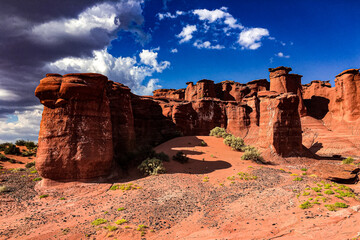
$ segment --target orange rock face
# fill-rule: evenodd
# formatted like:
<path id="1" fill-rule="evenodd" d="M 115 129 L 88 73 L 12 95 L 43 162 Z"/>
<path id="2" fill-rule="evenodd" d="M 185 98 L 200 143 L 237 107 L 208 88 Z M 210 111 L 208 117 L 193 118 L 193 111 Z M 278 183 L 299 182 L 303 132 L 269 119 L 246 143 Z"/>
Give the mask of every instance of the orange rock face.
<path id="1" fill-rule="evenodd" d="M 281 66 L 282 67 L 273 68 L 269 68 L 270 76 L 270 91 L 274 91 L 280 93 L 289 93 L 291 92 L 299 96 L 299 104 L 298 109 L 299 113 L 302 117 L 306 115 L 306 109 L 303 102 L 302 92 L 301 77 L 303 76 L 296 74 L 289 74 L 289 72 L 293 70 L 289 67 L 285 67 Z"/>
<path id="2" fill-rule="evenodd" d="M 112 167 L 113 154 L 112 135 L 112 128 L 110 114 L 109 101 L 106 95 L 105 86 L 108 77 L 98 74 L 70 74 L 63 76 L 51 74 L 40 81 L 40 85 L 36 89 L 35 94 L 44 105 L 43 115 L 40 128 L 36 166 L 41 176 L 55 180 L 70 180 L 95 178 L 108 175 Z"/>

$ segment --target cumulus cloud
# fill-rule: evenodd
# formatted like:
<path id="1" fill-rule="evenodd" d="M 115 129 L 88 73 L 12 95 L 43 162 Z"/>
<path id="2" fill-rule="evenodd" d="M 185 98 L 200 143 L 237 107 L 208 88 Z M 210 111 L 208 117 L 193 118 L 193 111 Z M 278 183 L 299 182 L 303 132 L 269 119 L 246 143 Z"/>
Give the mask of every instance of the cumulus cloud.
<path id="1" fill-rule="evenodd" d="M 250 29 L 243 30 L 239 35 L 238 43 L 244 48 L 254 50 L 259 48 L 263 44 L 259 41 L 264 37 L 269 36 L 269 32 L 267 29 L 263 28 L 248 28 Z"/>
<path id="2" fill-rule="evenodd" d="M 179 42 L 180 43 L 182 43 L 187 42 L 193 38 L 193 36 L 192 34 L 197 31 L 197 29 L 196 25 L 186 25 L 178 35 L 175 35 L 179 38 L 181 38 Z"/>
<path id="3" fill-rule="evenodd" d="M 45 65 L 52 62 L 68 57 L 91 57 L 94 50 L 100 50 L 109 46 L 112 40 L 116 38 L 119 31 L 126 31 L 132 33 L 139 42 L 144 42 L 149 36 L 141 29 L 144 19 L 142 15 L 142 5 L 145 0 L 54 0 L 50 1 L 42 0 L 35 1 L 5 0 L 0 2 L 0 14 L 2 18 L 0 25 L 0 73 L 1 77 L 0 110 L 0 118 L 8 114 L 13 114 L 15 110 L 21 111 L 27 106 L 38 104 L 38 99 L 34 97 L 34 91 L 39 81 L 46 73 Z"/>
<path id="4" fill-rule="evenodd" d="M 43 107 L 42 105 L 38 105 L 30 108 L 32 110 L 19 111 L 15 111 L 14 115 L 9 115 L 8 117 L 13 119 L 13 121 L 0 121 L 0 142 L 5 142 L 9 141 L 13 142 L 19 139 L 22 139 L 36 141 L 38 140 L 38 135 L 40 127 L 40 122 L 42 115 L 42 111 Z"/>
<path id="5" fill-rule="evenodd" d="M 274 55 L 281 58 L 290 58 L 290 56 L 289 55 L 285 55 L 281 52 L 278 53 Z"/>
<path id="6" fill-rule="evenodd" d="M 199 40 L 195 41 L 193 45 L 199 49 L 205 48 L 206 49 L 215 49 L 219 50 L 225 48 L 223 45 L 218 45 L 220 44 L 214 45 L 210 45 L 212 44 L 208 41 L 203 42 Z"/>
<path id="7" fill-rule="evenodd" d="M 169 51 L 172 53 L 177 53 L 178 51 L 178 49 L 176 48 L 174 48 Z"/>
<path id="8" fill-rule="evenodd" d="M 106 49 L 103 50 L 97 50 L 93 51 L 93 57 L 82 58 L 68 57 L 51 63 L 46 66 L 49 71 L 62 73 L 75 72 L 97 72 L 106 75 L 111 80 L 123 83 L 131 88 L 134 93 L 142 95 L 149 95 L 152 91 L 162 86 L 157 85 L 159 79 L 151 79 L 144 86 L 144 82 L 147 77 L 151 77 L 155 72 L 160 73 L 170 66 L 170 62 L 166 61 L 157 62 L 158 53 L 153 50 L 143 50 L 139 55 L 140 61 L 137 61 L 136 57 L 115 57 L 108 53 Z"/>
<path id="9" fill-rule="evenodd" d="M 241 29 L 245 28 L 240 24 L 238 24 L 236 19 L 229 13 L 227 12 L 228 8 L 224 7 L 221 7 L 223 8 L 213 10 L 203 9 L 199 9 L 193 10 L 193 14 L 197 15 L 198 16 L 200 20 L 207 21 L 210 23 L 212 23 L 216 21 L 221 20 L 231 28 L 236 28 Z"/>

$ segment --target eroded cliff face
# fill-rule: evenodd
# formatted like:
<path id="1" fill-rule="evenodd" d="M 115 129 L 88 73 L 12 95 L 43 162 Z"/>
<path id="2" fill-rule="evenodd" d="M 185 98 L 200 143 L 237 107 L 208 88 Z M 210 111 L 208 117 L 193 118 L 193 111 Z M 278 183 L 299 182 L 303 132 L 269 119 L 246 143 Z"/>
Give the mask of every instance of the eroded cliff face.
<path id="1" fill-rule="evenodd" d="M 359 69 L 350 69 L 344 71 L 336 76 L 335 81 L 335 87 L 332 87 L 328 81 L 313 81 L 309 84 L 303 85 L 303 93 L 306 105 L 309 110 L 309 115 L 322 120 L 328 128 L 339 131 L 345 134 L 358 135 L 360 132 L 360 76 Z"/>
<path id="2" fill-rule="evenodd" d="M 87 179 L 105 176 L 109 175 L 112 166 L 113 156 L 113 139 L 109 102 L 106 92 L 105 86 L 108 80 L 105 76 L 98 74 L 68 74 L 63 76 L 56 74 L 47 74 L 47 77 L 41 80 L 39 85 L 36 89 L 35 94 L 40 100 L 44 107 L 39 134 L 36 166 L 40 175 L 46 178 L 57 180 L 66 180 Z"/>

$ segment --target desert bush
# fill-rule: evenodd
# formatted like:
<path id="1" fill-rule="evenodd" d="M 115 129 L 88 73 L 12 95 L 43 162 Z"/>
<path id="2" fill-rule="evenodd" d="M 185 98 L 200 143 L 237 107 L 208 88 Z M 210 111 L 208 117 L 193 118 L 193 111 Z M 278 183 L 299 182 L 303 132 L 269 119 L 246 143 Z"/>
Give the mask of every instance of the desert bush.
<path id="1" fill-rule="evenodd" d="M 10 144 L 5 148 L 4 153 L 7 154 L 15 155 L 19 155 L 21 154 L 20 149 L 13 144 Z"/>
<path id="2" fill-rule="evenodd" d="M 0 144 L 0 151 L 4 151 L 8 146 L 12 144 L 12 143 L 7 142 L 5 143 Z"/>
<path id="3" fill-rule="evenodd" d="M 187 163 L 189 159 L 182 151 L 178 151 L 173 157 L 173 160 L 179 162 L 183 164 L 183 163 Z"/>
<path id="4" fill-rule="evenodd" d="M 231 147 L 233 150 L 240 151 L 243 149 L 244 145 L 244 140 L 239 137 L 236 137 L 230 134 L 224 140 L 224 144 Z"/>
<path id="5" fill-rule="evenodd" d="M 121 225 L 128 222 L 126 219 L 121 219 L 119 221 L 118 219 L 115 223 L 118 225 Z"/>
<path id="6" fill-rule="evenodd" d="M 25 151 L 21 153 L 21 156 L 26 157 L 33 156 L 36 154 L 34 152 L 30 151 Z"/>
<path id="7" fill-rule="evenodd" d="M 207 146 L 207 143 L 206 142 L 202 140 L 200 144 L 202 146 Z"/>
<path id="8" fill-rule="evenodd" d="M 254 147 L 248 146 L 244 147 L 241 149 L 244 150 L 244 153 L 242 157 L 240 158 L 243 160 L 250 160 L 263 163 L 264 161 L 263 157 L 262 157 L 260 152 Z"/>
<path id="9" fill-rule="evenodd" d="M 22 139 L 18 140 L 15 142 L 15 145 L 20 146 L 25 146 L 26 141 Z"/>
<path id="10" fill-rule="evenodd" d="M 149 158 L 145 160 L 138 166 L 138 169 L 145 175 L 155 175 L 163 173 L 165 173 L 165 169 L 161 160 L 156 158 Z"/>
<path id="11" fill-rule="evenodd" d="M 100 218 L 95 220 L 91 223 L 93 226 L 97 226 L 108 222 L 107 220 Z"/>
<path id="12" fill-rule="evenodd" d="M 6 161 L 10 159 L 8 158 L 4 155 L 0 153 L 0 161 Z"/>
<path id="13" fill-rule="evenodd" d="M 218 137 L 218 138 L 222 137 L 226 137 L 227 135 L 226 130 L 224 128 L 216 127 L 215 128 L 211 130 L 209 135 L 212 136 Z"/>
<path id="14" fill-rule="evenodd" d="M 27 141 L 26 140 L 25 145 L 28 150 L 33 150 L 31 149 L 37 148 L 37 144 L 36 144 L 32 141 Z"/>
<path id="15" fill-rule="evenodd" d="M 350 164 L 354 162 L 354 159 L 351 157 L 349 157 L 347 158 L 343 160 L 342 159 L 342 164 Z"/>
<path id="16" fill-rule="evenodd" d="M 30 162 L 25 165 L 26 168 L 31 168 L 35 166 L 35 161 L 31 162 Z"/>

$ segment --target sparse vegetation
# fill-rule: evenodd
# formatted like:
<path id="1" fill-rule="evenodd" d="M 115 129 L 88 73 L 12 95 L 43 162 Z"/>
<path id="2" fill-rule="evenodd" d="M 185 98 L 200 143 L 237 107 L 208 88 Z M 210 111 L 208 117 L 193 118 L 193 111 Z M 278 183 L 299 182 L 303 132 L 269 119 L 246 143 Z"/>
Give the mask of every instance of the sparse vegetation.
<path id="1" fill-rule="evenodd" d="M 138 226 L 137 231 L 143 231 L 147 228 L 149 228 L 145 225 L 141 224 L 139 225 Z"/>
<path id="2" fill-rule="evenodd" d="M 124 211 L 126 209 L 123 207 L 121 207 L 116 210 L 118 211 Z"/>
<path id="3" fill-rule="evenodd" d="M 138 169 L 145 175 L 157 175 L 163 173 L 165 173 L 165 168 L 161 160 L 156 158 L 153 158 L 149 159 L 149 158 L 145 160 L 138 166 Z"/>
<path id="4" fill-rule="evenodd" d="M 205 176 L 202 181 L 204 182 L 208 182 L 209 181 L 209 177 L 207 176 Z"/>
<path id="5" fill-rule="evenodd" d="M 207 143 L 206 142 L 202 140 L 200 144 L 202 146 L 207 146 Z"/>
<path id="6" fill-rule="evenodd" d="M 104 228 L 107 229 L 110 231 L 115 231 L 119 228 L 118 227 L 109 225 Z"/>
<path id="7" fill-rule="evenodd" d="M 31 168 L 35 166 L 35 161 L 31 162 L 30 162 L 25 165 L 26 168 Z"/>
<path id="8" fill-rule="evenodd" d="M 183 164 L 188 162 L 189 158 L 181 151 L 179 151 L 173 156 L 173 160 Z"/>
<path id="9" fill-rule="evenodd" d="M 219 137 L 225 138 L 229 135 L 224 128 L 216 127 L 215 128 L 211 130 L 209 135 L 212 136 L 216 136 L 214 137 L 221 138 Z"/>
<path id="10" fill-rule="evenodd" d="M 112 190 L 116 190 L 121 189 L 119 190 L 125 191 L 132 190 L 141 189 L 141 187 L 137 185 L 132 183 L 127 183 L 129 184 L 124 184 L 114 185 L 109 189 Z"/>
<path id="11" fill-rule="evenodd" d="M 239 137 L 236 137 L 232 135 L 228 135 L 224 140 L 224 144 L 231 147 L 233 150 L 240 151 L 243 149 L 244 145 L 244 140 Z"/>
<path id="12" fill-rule="evenodd" d="M 128 222 L 126 219 L 121 219 L 119 221 L 118 219 L 115 223 L 118 225 L 121 225 Z"/>
<path id="13" fill-rule="evenodd" d="M 302 181 L 303 179 L 301 177 L 297 177 L 292 180 L 294 181 Z"/>
<path id="14" fill-rule="evenodd" d="M 308 168 L 301 168 L 301 171 L 305 171 L 306 173 L 307 169 Z"/>
<path id="15" fill-rule="evenodd" d="M 47 194 L 43 194 L 45 195 L 40 195 L 39 197 L 40 199 L 45 198 L 46 198 L 50 195 Z"/>
<path id="16" fill-rule="evenodd" d="M 107 220 L 100 218 L 95 220 L 91 223 L 93 226 L 97 226 L 108 222 Z"/>
<path id="17" fill-rule="evenodd" d="M 302 209 L 307 209 L 312 207 L 312 203 L 308 201 L 303 202 L 305 203 L 300 204 L 299 208 L 300 207 Z"/>
<path id="18" fill-rule="evenodd" d="M 43 179 L 40 177 L 36 177 L 38 178 L 34 178 L 33 181 L 37 182 L 35 181 L 41 181 Z"/>
<path id="19" fill-rule="evenodd" d="M 342 164 L 352 164 L 354 161 L 355 160 L 351 157 L 349 157 L 347 158 L 343 160 L 342 159 Z"/>
<path id="20" fill-rule="evenodd" d="M 0 161 L 7 161 L 10 159 L 4 155 L 0 153 Z"/>
<path id="21" fill-rule="evenodd" d="M 256 162 L 260 162 L 263 163 L 264 161 L 263 156 L 262 158 L 261 153 L 254 147 L 248 146 L 244 149 L 245 151 L 242 157 L 240 158 L 243 160 L 251 160 Z"/>
<path id="22" fill-rule="evenodd" d="M 17 147 L 16 146 L 16 145 L 9 143 L 11 144 L 8 144 L 6 148 L 4 150 L 4 154 L 9 155 L 20 155 L 21 153 L 19 148 Z"/>

